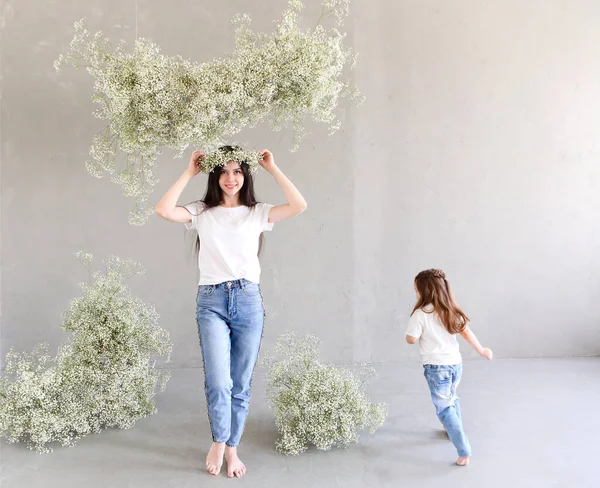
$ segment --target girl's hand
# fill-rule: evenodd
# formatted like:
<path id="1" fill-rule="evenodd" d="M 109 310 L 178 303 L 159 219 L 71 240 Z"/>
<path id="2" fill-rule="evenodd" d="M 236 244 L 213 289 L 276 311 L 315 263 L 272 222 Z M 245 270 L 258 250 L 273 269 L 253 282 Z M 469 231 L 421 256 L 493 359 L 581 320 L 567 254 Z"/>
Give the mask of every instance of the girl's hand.
<path id="1" fill-rule="evenodd" d="M 259 153 L 262 157 L 262 159 L 260 159 L 259 163 L 267 172 L 271 173 L 276 167 L 272 153 L 269 150 L 265 149 Z"/>
<path id="2" fill-rule="evenodd" d="M 202 165 L 202 161 L 206 154 L 199 150 L 195 150 L 192 154 L 190 158 L 189 164 L 187 170 L 189 172 L 194 176 L 195 176 L 203 170 Z"/>
<path id="3" fill-rule="evenodd" d="M 480 353 L 481 356 L 489 360 L 492 360 L 493 356 L 493 353 L 491 349 L 487 348 L 483 348 L 481 352 Z"/>

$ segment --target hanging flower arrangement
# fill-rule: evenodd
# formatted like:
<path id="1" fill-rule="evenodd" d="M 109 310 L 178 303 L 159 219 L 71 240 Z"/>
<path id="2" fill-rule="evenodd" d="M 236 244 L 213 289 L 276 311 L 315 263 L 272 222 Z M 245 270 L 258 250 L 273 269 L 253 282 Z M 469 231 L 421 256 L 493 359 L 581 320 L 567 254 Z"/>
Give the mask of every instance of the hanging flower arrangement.
<path id="1" fill-rule="evenodd" d="M 298 12 L 304 7 L 300 1 L 292 0 L 272 34 L 252 32 L 248 15 L 239 15 L 234 18 L 236 46 L 231 56 L 204 63 L 196 63 L 178 56 L 167 56 L 161 53 L 158 46 L 144 39 L 136 40 L 130 53 L 123 41 L 116 48 L 99 32 L 92 34 L 86 28 L 83 20 L 75 24 L 76 31 L 68 52 L 54 63 L 58 71 L 67 63 L 86 69 L 95 79 L 93 100 L 98 106 L 93 115 L 108 122 L 105 129 L 94 137 L 90 151 L 91 159 L 86 164 L 90 173 L 100 178 L 106 172 L 123 188 L 124 194 L 136 200 L 136 210 L 130 216 L 130 223 L 142 225 L 153 211 L 148 201 L 155 183 L 154 168 L 162 148 L 174 148 L 180 156 L 190 144 L 209 153 L 246 127 L 252 127 L 261 122 L 268 122 L 274 131 L 291 126 L 294 136 L 292 151 L 306 134 L 305 125 L 307 118 L 328 124 L 332 133 L 341 126 L 334 112 L 341 98 L 359 99 L 358 91 L 343 76 L 344 68 L 355 65 L 356 57 L 344 43 L 345 35 L 339 30 L 349 12 L 349 0 L 323 0 L 321 16 L 313 29 L 301 30 Z M 335 17 L 335 25 L 326 29 L 321 23 L 328 16 Z"/>

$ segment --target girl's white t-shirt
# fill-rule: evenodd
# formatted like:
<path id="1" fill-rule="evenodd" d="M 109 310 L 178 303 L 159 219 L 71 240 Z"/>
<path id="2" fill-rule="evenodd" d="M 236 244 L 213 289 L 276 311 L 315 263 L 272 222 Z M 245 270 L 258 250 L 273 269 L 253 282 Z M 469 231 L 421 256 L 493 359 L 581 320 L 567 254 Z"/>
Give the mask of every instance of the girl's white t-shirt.
<path id="1" fill-rule="evenodd" d="M 200 274 L 199 285 L 217 284 L 238 279 L 245 279 L 258 284 L 260 280 L 261 269 L 258 256 L 259 238 L 262 232 L 272 230 L 273 224 L 268 222 L 269 211 L 274 205 L 259 203 L 252 207 L 243 206 L 235 207 L 225 207 L 219 206 L 204 210 L 204 202 L 199 201 L 183 206 L 191 213 L 192 221 L 184 225 L 188 230 L 195 229 L 200 237 L 200 247 L 198 259 L 198 263 Z"/>
<path id="2" fill-rule="evenodd" d="M 421 309 L 417 309 L 410 318 L 407 326 L 406 335 L 420 339 L 419 340 L 420 353 L 423 364 L 448 365 L 453 365 L 461 363 L 462 359 L 456 334 L 450 334 L 441 322 L 432 305 L 427 305 Z"/>

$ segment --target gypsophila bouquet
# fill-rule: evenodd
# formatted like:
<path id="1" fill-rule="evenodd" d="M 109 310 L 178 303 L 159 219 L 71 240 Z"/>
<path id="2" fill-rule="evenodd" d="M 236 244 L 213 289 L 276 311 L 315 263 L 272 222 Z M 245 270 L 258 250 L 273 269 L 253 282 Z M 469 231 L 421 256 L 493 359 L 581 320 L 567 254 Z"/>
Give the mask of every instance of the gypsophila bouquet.
<path id="1" fill-rule="evenodd" d="M 372 433 L 382 425 L 387 415 L 387 407 L 384 403 L 372 404 L 365 393 L 365 377 L 374 372 L 363 364 L 353 370 L 319 362 L 318 357 L 318 339 L 308 334 L 303 340 L 298 340 L 293 333 L 285 333 L 278 341 L 275 347 L 274 356 L 268 356 L 261 362 L 267 366 L 268 397 L 275 412 L 276 424 L 279 434 L 275 449 L 284 454 L 299 454 L 312 445 L 321 450 L 329 450 L 332 446 L 345 447 L 359 440 L 358 430 L 367 429 Z"/>
<path id="2" fill-rule="evenodd" d="M 82 284 L 83 295 L 73 300 L 64 315 L 63 329 L 72 333 L 69 343 L 61 346 L 55 359 L 48 356 L 47 344 L 41 344 L 30 354 L 11 351 L 6 356 L 6 376 L 0 380 L 0 436 L 6 437 L 9 442 L 25 442 L 29 448 L 42 452 L 50 452 L 49 443 L 58 442 L 65 446 L 73 446 L 79 438 L 109 427 L 130 428 L 140 419 L 156 412 L 154 397 L 157 391 L 164 391 L 169 374 L 156 368 L 157 358 L 162 355 L 167 361 L 172 348 L 167 331 L 157 325 L 158 316 L 154 308 L 131 296 L 123 280 L 143 272 L 141 266 L 131 261 L 112 257 L 105 261 L 106 271 L 93 273 L 90 284 Z M 76 256 L 88 266 L 93 256 L 79 252 Z"/>
<path id="3" fill-rule="evenodd" d="M 95 79 L 93 99 L 99 106 L 94 115 L 108 122 L 106 128 L 94 138 L 90 152 L 92 159 L 87 165 L 89 171 L 98 178 L 106 171 L 123 189 L 124 195 L 136 198 L 136 211 L 130 215 L 130 223 L 142 225 L 153 211 L 147 200 L 155 184 L 154 167 L 162 148 L 175 148 L 180 156 L 190 144 L 209 152 L 243 129 L 266 121 L 276 130 L 292 125 L 294 135 L 294 149 L 305 134 L 304 124 L 307 117 L 328 124 L 333 132 L 341 125 L 333 112 L 342 97 L 358 98 L 358 91 L 342 78 L 345 66 L 354 66 L 356 58 L 351 49 L 344 45 L 345 35 L 338 30 L 349 11 L 349 0 L 323 0 L 321 18 L 313 29 L 301 30 L 298 13 L 304 7 L 300 1 L 292 0 L 272 34 L 256 33 L 250 29 L 250 18 L 246 15 L 235 16 L 236 49 L 229 57 L 202 64 L 161 54 L 158 46 L 144 39 L 137 39 L 130 53 L 123 41 L 114 49 L 100 31 L 92 35 L 81 21 L 75 24 L 76 32 L 67 54 L 59 57 L 55 64 L 57 71 L 66 63 L 85 68 Z M 329 15 L 335 16 L 337 26 L 326 30 L 320 21 Z"/>

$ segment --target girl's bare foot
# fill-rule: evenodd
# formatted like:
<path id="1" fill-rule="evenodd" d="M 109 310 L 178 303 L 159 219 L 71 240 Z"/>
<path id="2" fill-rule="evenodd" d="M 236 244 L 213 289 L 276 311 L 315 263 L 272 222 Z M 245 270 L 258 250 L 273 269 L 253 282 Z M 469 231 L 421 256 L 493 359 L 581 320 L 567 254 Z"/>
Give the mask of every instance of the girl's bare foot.
<path id="1" fill-rule="evenodd" d="M 213 475 L 218 475 L 222 466 L 225 449 L 225 443 L 219 443 L 213 442 L 213 443 L 206 458 L 206 467 L 209 473 Z"/>
<path id="2" fill-rule="evenodd" d="M 227 464 L 227 473 L 228 477 L 232 478 L 234 477 L 239 478 L 245 475 L 246 471 L 246 467 L 239 458 L 237 454 L 237 448 L 235 447 L 226 446 L 225 453 L 225 457 Z"/>
<path id="3" fill-rule="evenodd" d="M 469 456 L 465 456 L 463 457 L 459 457 L 456 462 L 456 465 L 461 466 L 467 466 L 470 462 L 470 458 Z"/>

